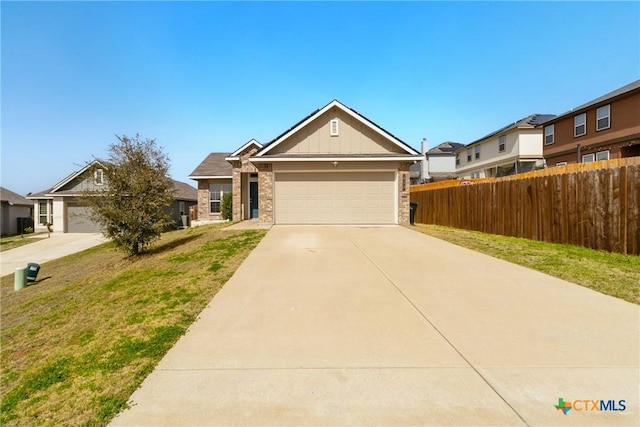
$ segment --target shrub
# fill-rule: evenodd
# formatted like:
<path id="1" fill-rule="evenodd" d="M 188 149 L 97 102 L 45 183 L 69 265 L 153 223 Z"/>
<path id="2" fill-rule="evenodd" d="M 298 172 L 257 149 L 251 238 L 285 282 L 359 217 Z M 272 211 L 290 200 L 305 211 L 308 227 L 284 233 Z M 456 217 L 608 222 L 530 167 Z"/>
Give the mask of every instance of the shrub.
<path id="1" fill-rule="evenodd" d="M 223 196 L 220 209 L 222 218 L 226 220 L 232 220 L 232 214 L 233 210 L 232 205 L 232 193 L 224 193 Z"/>

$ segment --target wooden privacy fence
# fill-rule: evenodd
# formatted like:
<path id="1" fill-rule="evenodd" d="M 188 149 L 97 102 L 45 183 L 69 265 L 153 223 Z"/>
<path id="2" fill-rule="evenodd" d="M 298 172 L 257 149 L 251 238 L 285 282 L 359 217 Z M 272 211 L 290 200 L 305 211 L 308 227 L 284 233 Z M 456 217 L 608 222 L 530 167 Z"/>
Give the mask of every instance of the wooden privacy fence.
<path id="1" fill-rule="evenodd" d="M 417 223 L 434 224 L 543 241 L 579 245 L 590 248 L 636 255 L 640 255 L 640 157 L 557 167 L 520 175 L 491 179 L 450 181 L 411 187 L 411 201 L 418 204 L 415 219 Z"/>

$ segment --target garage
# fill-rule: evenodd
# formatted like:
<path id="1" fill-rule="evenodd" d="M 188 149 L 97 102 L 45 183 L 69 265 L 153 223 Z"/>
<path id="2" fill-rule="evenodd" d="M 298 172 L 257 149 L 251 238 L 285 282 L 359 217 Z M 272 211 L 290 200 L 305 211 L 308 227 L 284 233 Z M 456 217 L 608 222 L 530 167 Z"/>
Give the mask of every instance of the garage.
<path id="1" fill-rule="evenodd" d="M 275 224 L 397 224 L 396 209 L 395 172 L 329 172 L 297 173 L 275 173 Z"/>
<path id="2" fill-rule="evenodd" d="M 74 233 L 94 233 L 101 232 L 99 225 L 91 220 L 89 216 L 89 208 L 78 203 L 67 203 L 67 232 Z"/>

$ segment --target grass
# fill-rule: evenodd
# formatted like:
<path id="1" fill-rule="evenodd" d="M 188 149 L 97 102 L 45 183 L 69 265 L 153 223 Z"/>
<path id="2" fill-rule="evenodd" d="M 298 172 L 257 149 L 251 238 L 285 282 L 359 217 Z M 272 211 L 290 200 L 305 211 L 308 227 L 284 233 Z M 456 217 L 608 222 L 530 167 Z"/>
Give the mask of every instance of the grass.
<path id="1" fill-rule="evenodd" d="M 33 425 L 105 425 L 124 408 L 129 397 L 173 345 L 266 233 L 258 230 L 225 231 L 222 224 L 168 232 L 146 253 L 136 258 L 128 258 L 109 243 L 60 259 L 43 264 L 39 276 L 48 278 L 19 292 L 13 292 L 13 275 L 2 277 L 1 288 L 1 398 L 0 424 L 4 426 Z"/>
<path id="2" fill-rule="evenodd" d="M 19 235 L 4 237 L 0 237 L 0 252 L 5 251 L 12 249 L 38 241 L 40 238 L 44 238 L 45 232 L 40 232 L 38 233 L 32 233 L 23 235 Z"/>
<path id="3" fill-rule="evenodd" d="M 635 304 L 640 304 L 640 257 L 594 250 L 578 246 L 550 243 L 483 233 L 440 226 L 417 224 L 414 229 L 431 236 L 517 264 L 525 266 Z"/>

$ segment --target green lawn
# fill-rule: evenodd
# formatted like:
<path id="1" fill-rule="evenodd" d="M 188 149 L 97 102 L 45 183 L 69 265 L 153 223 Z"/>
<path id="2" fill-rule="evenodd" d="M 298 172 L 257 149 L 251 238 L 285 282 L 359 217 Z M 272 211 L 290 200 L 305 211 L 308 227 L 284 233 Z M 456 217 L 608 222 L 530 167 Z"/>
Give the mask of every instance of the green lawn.
<path id="1" fill-rule="evenodd" d="M 580 285 L 640 305 L 640 257 L 593 250 L 578 246 L 549 243 L 518 238 L 495 235 L 434 225 L 417 224 L 414 229 L 434 237 L 502 259 L 540 271 Z"/>
<path id="2" fill-rule="evenodd" d="M 128 258 L 109 243 L 42 265 L 40 276 L 48 278 L 19 292 L 13 292 L 13 275 L 5 276 L 1 283 L 1 363 L 2 367 L 0 391 L 2 398 L 0 425 L 105 425 L 124 407 L 129 397 L 173 345 L 266 233 L 258 230 L 223 231 L 224 224 L 168 232 L 145 254 L 137 258 Z"/>
<path id="3" fill-rule="evenodd" d="M 42 238 L 47 238 L 47 232 L 41 232 L 39 233 L 32 233 L 21 235 L 2 237 L 0 239 L 0 251 L 6 251 L 12 249 L 31 243 L 37 242 Z"/>

